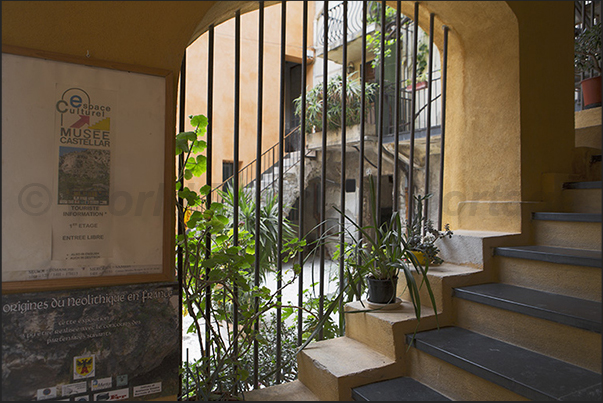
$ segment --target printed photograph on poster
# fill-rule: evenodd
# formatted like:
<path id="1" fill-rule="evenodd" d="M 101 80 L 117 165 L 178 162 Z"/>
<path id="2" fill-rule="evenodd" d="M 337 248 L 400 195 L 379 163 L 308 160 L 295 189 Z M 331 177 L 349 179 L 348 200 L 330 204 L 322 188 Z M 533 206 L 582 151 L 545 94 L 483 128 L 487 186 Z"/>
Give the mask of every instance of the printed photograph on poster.
<path id="1" fill-rule="evenodd" d="M 78 205 L 109 205 L 110 165 L 110 150 L 67 147 L 60 146 L 59 151 L 58 186 L 59 204 Z"/>
<path id="2" fill-rule="evenodd" d="M 128 397 L 135 400 L 158 399 L 164 396 L 176 396 L 179 389 L 180 346 L 181 334 L 179 324 L 179 298 L 178 283 L 152 283 L 148 284 L 2 295 L 2 336 L 3 340 L 2 361 L 3 378 L 1 392 L 3 401 L 29 401 L 70 397 L 76 399 L 86 396 L 99 400 L 121 400 L 127 390 Z"/>

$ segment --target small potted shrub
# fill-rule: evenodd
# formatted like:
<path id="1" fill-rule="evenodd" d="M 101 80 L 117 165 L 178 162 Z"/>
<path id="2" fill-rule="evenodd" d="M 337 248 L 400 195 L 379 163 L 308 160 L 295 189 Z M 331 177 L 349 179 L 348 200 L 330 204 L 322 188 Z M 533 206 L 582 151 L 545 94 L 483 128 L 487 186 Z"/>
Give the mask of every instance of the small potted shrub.
<path id="1" fill-rule="evenodd" d="M 583 104 L 585 109 L 601 106 L 601 49 L 602 45 L 601 36 L 601 24 L 600 22 L 579 33 L 575 39 L 575 55 L 574 60 L 576 72 L 593 72 L 593 77 L 585 79 L 580 83 L 582 90 L 584 102 Z"/>

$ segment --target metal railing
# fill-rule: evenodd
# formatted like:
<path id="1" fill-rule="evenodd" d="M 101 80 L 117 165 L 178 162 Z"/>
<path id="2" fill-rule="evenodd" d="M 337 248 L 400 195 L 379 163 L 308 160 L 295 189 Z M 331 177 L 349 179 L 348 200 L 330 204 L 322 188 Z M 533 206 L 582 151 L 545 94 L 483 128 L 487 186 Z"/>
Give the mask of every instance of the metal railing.
<path id="1" fill-rule="evenodd" d="M 344 3 L 340 3 L 327 10 L 328 22 L 328 35 L 327 42 L 329 46 L 337 43 L 341 44 L 343 40 L 344 8 Z M 362 29 L 362 17 L 363 1 L 348 1 L 347 4 L 347 36 L 348 40 L 360 34 Z M 324 9 L 317 22 L 316 42 L 317 46 L 324 46 L 325 42 L 324 31 L 324 17 L 325 13 Z"/>
<path id="2" fill-rule="evenodd" d="M 237 174 L 239 181 L 239 187 L 248 189 L 253 191 L 255 186 L 257 165 L 259 160 L 260 170 L 260 181 L 261 185 L 260 190 L 261 193 L 270 188 L 274 191 L 279 178 L 279 165 L 281 161 L 278 154 L 278 149 L 281 143 L 277 143 L 262 153 L 258 161 L 257 158 L 240 169 Z M 222 198 L 219 191 L 225 190 L 227 186 L 232 186 L 235 176 L 234 174 L 219 184 L 214 184 L 209 194 L 211 198 L 212 202 L 221 202 Z M 283 155 L 283 174 L 291 170 L 294 166 L 298 165 L 301 159 L 299 151 L 293 151 Z M 294 140 L 299 140 L 300 127 L 298 126 L 287 134 L 284 138 L 287 144 L 292 143 L 291 148 L 295 148 L 294 144 Z"/>
<path id="3" fill-rule="evenodd" d="M 432 79 L 432 85 L 431 102 L 432 106 L 431 117 L 427 114 L 429 94 L 429 89 L 426 82 L 418 83 L 415 96 L 416 100 L 416 110 L 414 118 L 416 126 L 415 130 L 425 130 L 429 126 L 433 127 L 441 125 L 441 105 L 438 101 L 441 96 L 441 70 L 437 70 L 432 73 L 437 76 Z M 412 92 L 410 86 L 401 90 L 399 99 L 400 105 L 399 117 L 400 121 L 398 126 L 401 133 L 410 131 Z M 385 120 L 386 127 L 384 135 L 389 137 L 394 135 L 394 131 L 395 123 L 393 119 L 395 108 L 395 93 L 386 92 L 384 102 L 386 109 L 386 115 L 390 118 Z"/>
<path id="4" fill-rule="evenodd" d="M 406 210 L 407 217 L 413 210 L 413 193 L 418 190 L 413 172 L 422 170 L 427 181 L 421 191 L 438 195 L 430 202 L 438 206 L 436 225 L 441 230 L 442 196 L 445 129 L 446 76 L 449 28 L 444 26 L 443 58 L 441 71 L 433 69 L 434 54 L 433 43 L 434 14 L 430 14 L 429 72 L 424 89 L 417 86 L 417 42 L 419 3 L 415 3 L 415 11 L 413 20 L 412 77 L 402 78 L 401 49 L 399 35 L 401 26 L 400 1 L 398 1 L 396 16 L 397 33 L 394 95 L 386 96 L 382 62 L 379 67 L 380 71 L 379 96 L 375 101 L 378 114 L 374 119 L 379 140 L 376 150 L 378 156 L 377 195 L 381 195 L 383 137 L 392 133 L 395 139 L 394 164 L 393 211 Z M 299 213 L 298 237 L 303 238 L 311 225 L 304 221 L 313 203 L 306 203 L 305 196 L 307 190 L 305 133 L 306 129 L 306 59 L 302 57 L 302 100 L 300 126 L 284 136 L 284 87 L 287 2 L 283 0 L 281 19 L 281 66 L 279 110 L 279 142 L 262 153 L 262 108 L 257 108 L 256 159 L 238 171 L 232 178 L 234 197 L 234 222 L 238 222 L 238 191 L 244 188 L 255 189 L 255 223 L 256 235 L 261 231 L 259 211 L 262 191 L 270 186 L 278 197 L 278 229 L 277 250 L 283 250 L 284 173 L 295 166 L 299 166 Z M 355 179 L 358 184 L 356 198 L 358 225 L 363 226 L 364 183 L 367 173 L 363 170 L 366 157 L 365 127 L 368 123 L 366 111 L 371 107 L 365 100 L 366 71 L 361 69 L 361 114 L 357 173 L 350 173 L 345 162 L 351 155 L 346 149 L 346 126 L 341 127 L 340 162 L 333 164 L 328 160 L 329 150 L 326 129 L 322 136 L 320 174 L 315 177 L 314 211 L 320 223 L 314 230 L 320 236 L 328 235 L 326 185 L 338 187 L 341 197 L 338 207 L 345 211 L 347 179 Z M 362 64 L 366 64 L 367 15 L 370 1 L 345 2 L 331 9 L 334 18 L 323 19 L 317 33 L 323 44 L 331 41 L 340 29 L 343 51 L 342 76 L 346 77 L 347 44 L 351 35 L 360 30 L 363 43 Z M 430 166 L 429 162 L 419 169 L 414 165 L 415 135 L 418 130 L 426 129 L 426 155 L 430 155 L 430 137 L 434 121 L 440 124 L 440 147 L 439 182 L 431 189 L 428 181 Z M 241 34 L 240 29 L 240 11 L 235 16 L 235 79 L 233 150 L 234 161 L 238 161 L 238 150 L 240 143 L 240 107 L 239 103 Z M 216 108 L 213 100 L 214 26 L 209 30 L 208 63 L 208 118 L 207 181 L 211 186 L 212 144 L 212 121 Z M 297 337 L 296 343 L 298 347 L 304 343 L 305 319 L 309 318 L 304 308 L 304 289 L 309 283 L 304 277 L 305 250 L 300 250 L 296 260 L 302 267 L 298 278 Z M 283 371 L 282 317 L 281 298 L 275 308 L 277 326 L 273 348 L 275 383 L 281 383 L 285 377 Z M 325 284 L 329 282 L 325 273 L 326 250 L 321 244 L 320 255 L 318 304 L 312 305 L 319 320 L 331 313 L 325 311 Z M 258 23 L 258 71 L 263 72 L 264 2 L 260 1 Z M 401 169 L 398 155 L 399 135 L 408 129 L 410 157 L 406 169 Z M 254 340 L 253 353 L 253 363 L 250 372 L 252 388 L 260 388 L 259 371 L 267 368 L 260 368 L 258 340 Z M 238 300 L 232 299 L 230 331 L 238 333 L 240 316 L 248 317 L 251 312 L 240 312 Z M 256 241 L 254 266 L 249 269 L 256 287 L 260 287 L 260 243 Z M 308 54 L 308 2 L 303 3 L 303 25 L 302 54 Z M 184 372 L 187 381 L 180 398 L 189 399 L 188 380 L 203 376 L 203 372 L 193 372 L 187 363 Z M 214 307 L 210 303 L 213 290 L 208 286 L 201 298 L 205 298 L 204 308 L 207 316 Z M 258 76 L 258 105 L 264 105 L 263 89 L 265 82 L 261 72 Z M 283 274 L 282 260 L 276 266 L 277 289 L 282 286 Z M 322 105 L 323 127 L 327 127 L 327 98 Z M 400 177 L 404 172 L 409 190 L 403 195 Z M 324 71 L 328 70 L 328 46 L 324 46 Z M 238 226 L 233 226 L 233 244 L 238 245 Z M 205 343 L 209 342 L 209 330 L 198 329 L 199 338 L 205 333 Z M 342 272 L 343 260 L 340 260 L 339 287 L 344 283 Z M 339 184 L 333 185 L 333 171 L 340 173 Z M 299 152 L 285 154 L 287 146 L 298 147 Z M 207 266 L 201 277 L 210 278 L 212 268 Z M 385 1 L 381 1 L 381 22 L 385 19 Z M 211 206 L 216 192 L 212 190 L 212 196 L 206 199 L 206 206 Z M 204 350 L 210 361 L 212 348 L 207 344 Z M 344 78 L 341 99 L 346 100 L 346 86 Z M 186 277 L 186 268 L 179 264 L 180 276 Z M 404 89 L 399 88 L 408 78 L 410 86 Z M 254 331 L 260 331 L 259 317 L 255 323 Z M 342 122 L 345 122 L 346 105 L 344 100 Z M 384 49 L 385 35 L 381 35 L 381 49 Z M 381 211 L 382 199 L 377 201 L 377 211 Z M 243 363 L 237 362 L 233 364 L 233 372 Z M 315 336 L 319 340 L 326 336 L 321 332 Z M 186 108 L 181 100 L 180 110 L 182 114 Z M 265 176 L 272 176 L 262 184 L 261 179 Z M 327 11 L 329 2 L 325 0 L 323 7 Z M 213 188 L 222 188 L 228 180 Z M 211 258 L 210 252 L 206 252 L 205 259 Z M 359 14 L 361 23 L 359 30 L 357 23 Z M 340 331 L 345 329 L 341 318 Z M 340 304 L 340 318 L 344 315 Z M 179 228 L 181 237 L 185 229 Z"/>

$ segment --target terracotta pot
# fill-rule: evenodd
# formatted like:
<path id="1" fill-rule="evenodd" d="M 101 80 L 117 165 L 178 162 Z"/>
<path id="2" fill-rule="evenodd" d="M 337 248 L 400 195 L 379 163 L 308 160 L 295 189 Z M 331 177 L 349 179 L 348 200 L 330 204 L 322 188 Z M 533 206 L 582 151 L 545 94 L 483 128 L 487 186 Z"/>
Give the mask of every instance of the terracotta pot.
<path id="1" fill-rule="evenodd" d="M 592 78 L 586 79 L 581 82 L 582 91 L 583 95 L 583 109 L 587 109 L 595 107 L 601 106 L 601 102 L 602 94 L 601 87 L 602 83 L 601 80 L 601 76 L 597 76 Z"/>
<path id="2" fill-rule="evenodd" d="M 384 304 L 395 303 L 396 301 L 397 277 L 392 279 L 376 279 L 371 277 L 367 277 L 368 287 L 368 298 L 369 302 Z"/>

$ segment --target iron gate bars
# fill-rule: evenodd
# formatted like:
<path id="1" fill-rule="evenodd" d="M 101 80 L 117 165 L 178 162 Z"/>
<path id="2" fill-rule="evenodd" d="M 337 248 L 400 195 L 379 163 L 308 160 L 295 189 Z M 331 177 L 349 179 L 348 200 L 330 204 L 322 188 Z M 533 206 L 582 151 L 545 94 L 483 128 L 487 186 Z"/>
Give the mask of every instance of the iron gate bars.
<path id="1" fill-rule="evenodd" d="M 260 233 L 261 195 L 261 177 L 262 173 L 261 168 L 262 144 L 263 100 L 264 46 L 264 1 L 259 1 L 258 22 L 258 85 L 257 106 L 256 154 L 255 207 L 255 233 L 258 237 Z M 253 384 L 255 389 L 259 388 L 259 381 L 257 368 L 259 367 L 259 342 L 255 338 L 253 349 L 253 368 L 255 369 L 253 375 Z M 260 242 L 255 242 L 255 255 L 256 257 L 254 269 L 254 286 L 260 287 Z M 259 309 L 259 297 L 256 297 L 254 303 L 256 316 Z M 254 331 L 259 333 L 259 319 L 254 325 Z"/>
<path id="2" fill-rule="evenodd" d="M 357 224 L 362 227 L 365 167 L 366 153 L 365 141 L 367 117 L 366 83 L 368 11 L 370 3 L 381 4 L 381 25 L 379 78 L 378 159 L 377 197 L 381 197 L 383 138 L 385 134 L 384 114 L 385 80 L 385 40 L 386 2 L 363 2 L 344 2 L 336 7 L 339 16 L 342 39 L 341 136 L 340 211 L 346 212 L 347 146 L 348 141 L 346 124 L 348 83 L 346 71 L 348 59 L 348 33 L 358 31 L 358 12 L 361 16 L 362 64 L 360 74 L 361 85 L 359 154 L 357 180 Z M 402 76 L 402 56 L 409 48 L 401 49 L 401 35 L 405 32 L 407 37 L 411 28 L 401 20 L 401 1 L 396 1 L 395 61 L 394 152 L 394 186 L 392 210 L 397 212 L 401 207 L 401 179 L 399 164 L 401 127 L 410 124 L 410 155 L 407 176 L 408 190 L 406 207 L 408 219 L 412 219 L 414 183 L 414 147 L 417 115 L 425 108 L 427 112 L 426 141 L 425 191 L 430 192 L 430 163 L 432 108 L 434 83 L 434 14 L 430 13 L 429 30 L 429 53 L 426 105 L 417 111 L 417 67 L 419 3 L 414 3 L 411 94 L 410 121 L 402 124 L 401 85 L 407 78 Z M 283 248 L 284 193 L 283 184 L 285 142 L 286 44 L 287 1 L 281 1 L 279 129 L 279 143 L 269 150 L 274 154 L 278 145 L 278 156 L 271 161 L 279 167 L 277 179 L 272 181 L 278 192 L 278 250 Z M 258 12 L 258 59 L 256 148 L 255 179 L 245 180 L 244 186 L 255 180 L 255 234 L 259 237 L 263 186 L 259 179 L 263 173 L 261 159 L 266 152 L 262 153 L 264 69 L 264 2 L 260 0 Z M 239 198 L 241 172 L 238 168 L 241 130 L 240 117 L 241 51 L 241 11 L 235 11 L 235 23 L 233 159 L 237 168 L 233 177 L 233 240 L 238 244 Z M 305 237 L 305 177 L 306 117 L 308 30 L 308 2 L 304 0 L 302 25 L 301 96 L 299 201 L 299 219 L 298 234 L 300 238 Z M 212 186 L 214 87 L 214 27 L 210 26 L 208 33 L 208 52 L 207 115 L 209 122 L 207 129 L 207 159 L 206 184 Z M 442 208 L 448 43 L 449 27 L 443 26 L 444 34 L 441 81 L 441 148 L 439 190 L 438 226 L 441 230 Z M 322 107 L 322 160 L 320 172 L 320 213 L 319 238 L 328 232 L 326 208 L 327 163 L 328 101 L 324 95 Z M 328 94 L 329 35 L 334 28 L 330 20 L 328 1 L 323 1 L 322 38 L 316 42 L 323 44 L 323 94 Z M 320 267 L 318 320 L 324 319 L 325 311 L 325 244 L 320 245 Z M 298 279 L 297 344 L 301 346 L 303 329 L 303 267 Z M 282 381 L 281 326 L 276 326 L 276 384 Z M 186 60 L 185 53 L 181 75 L 180 112 L 180 127 L 184 127 Z M 256 339 L 253 349 L 253 388 L 259 388 L 259 347 Z M 254 285 L 260 286 L 260 242 L 255 242 Z M 339 290 L 343 289 L 345 260 L 342 252 L 339 262 Z M 277 289 L 282 288 L 283 262 L 277 260 Z M 237 325 L 239 312 L 235 303 L 233 314 L 233 339 L 236 344 Z M 343 252 L 345 241 L 343 233 L 345 224 L 342 217 L 338 225 L 341 231 L 339 246 Z M 209 326 L 206 326 L 206 351 L 211 352 Z M 276 312 L 278 325 L 282 320 L 279 296 Z M 181 252 L 178 251 L 179 277 L 183 272 Z M 208 286 L 205 291 L 205 299 L 211 302 L 211 290 Z M 207 238 L 206 258 L 209 258 L 211 239 Z M 304 255 L 304 250 L 298 254 L 298 262 L 303 265 Z M 205 305 L 206 317 L 210 317 L 211 303 Z M 213 199 L 206 196 L 205 207 L 210 208 Z M 261 319 L 258 318 L 253 329 L 258 333 Z M 244 175 L 252 177 L 252 171 L 250 164 Z M 344 329 L 345 324 L 340 316 L 340 330 Z M 325 334 L 321 331 L 316 339 L 322 340 Z M 340 300 L 339 310 L 343 312 L 343 304 Z M 259 303 L 256 296 L 256 314 Z M 179 171 L 185 169 L 180 162 Z M 210 276 L 207 268 L 204 276 Z M 425 202 L 425 212 L 429 211 Z M 185 230 L 180 225 L 178 231 Z"/>

